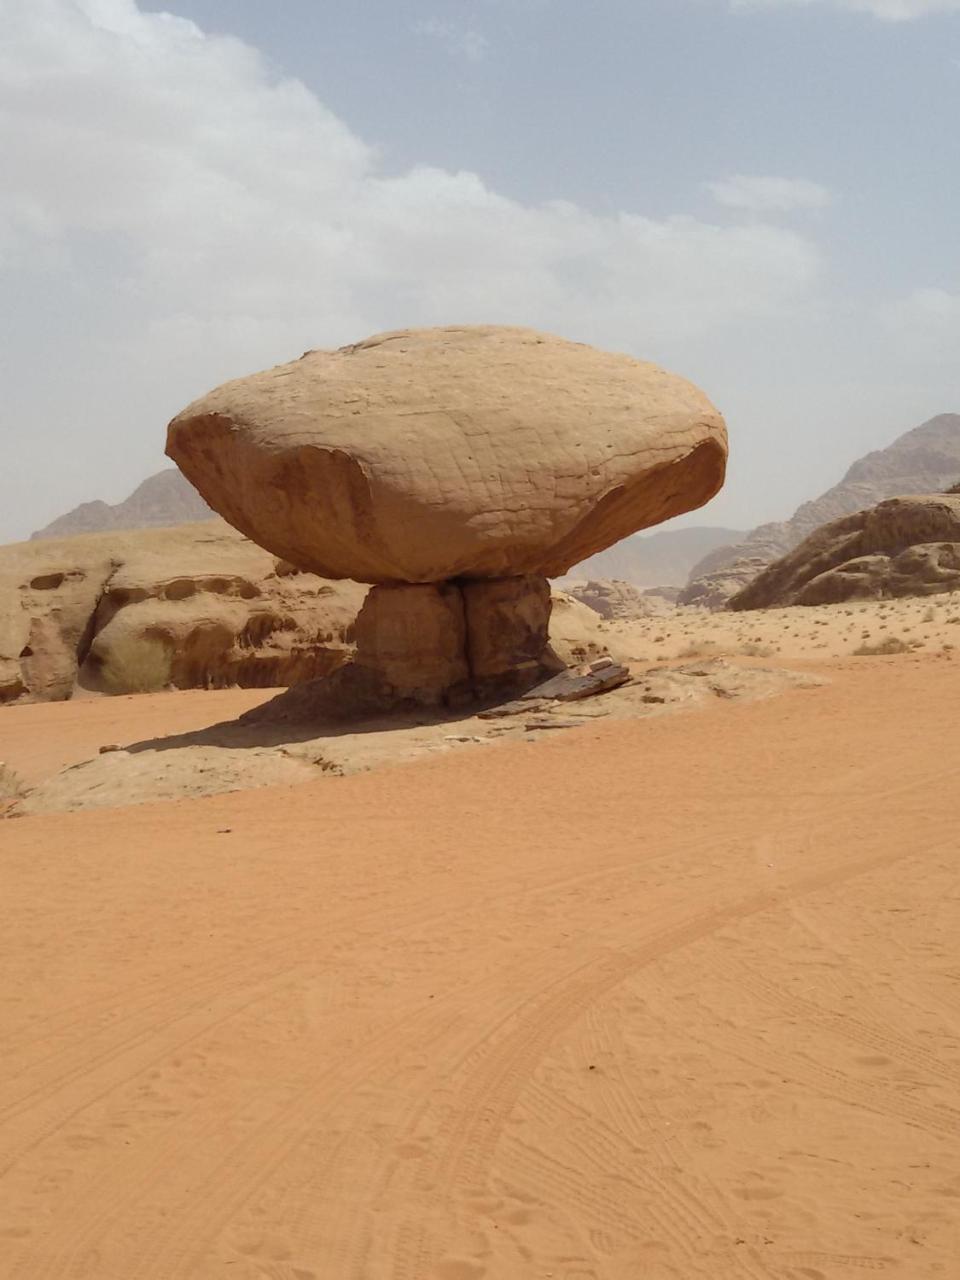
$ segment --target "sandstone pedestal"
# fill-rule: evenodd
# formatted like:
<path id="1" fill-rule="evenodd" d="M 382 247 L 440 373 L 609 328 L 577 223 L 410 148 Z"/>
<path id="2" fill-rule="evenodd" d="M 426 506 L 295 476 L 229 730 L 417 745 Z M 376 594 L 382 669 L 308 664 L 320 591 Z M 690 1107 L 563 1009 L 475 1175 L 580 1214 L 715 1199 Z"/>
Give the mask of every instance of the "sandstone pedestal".
<path id="1" fill-rule="evenodd" d="M 519 695 L 565 667 L 549 646 L 550 588 L 546 578 L 533 575 L 476 582 L 381 586 L 370 589 L 354 627 L 355 658 L 327 678 L 303 683 L 243 717 L 249 721 L 360 718 L 419 708 L 461 707 Z"/>

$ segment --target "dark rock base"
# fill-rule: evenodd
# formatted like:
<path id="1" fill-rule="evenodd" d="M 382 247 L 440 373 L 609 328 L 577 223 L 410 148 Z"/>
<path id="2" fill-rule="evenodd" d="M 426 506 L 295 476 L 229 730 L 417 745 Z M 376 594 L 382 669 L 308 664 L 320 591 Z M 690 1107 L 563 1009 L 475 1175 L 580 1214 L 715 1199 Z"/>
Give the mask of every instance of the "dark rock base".
<path id="1" fill-rule="evenodd" d="M 372 587 L 354 624 L 355 658 L 328 677 L 299 684 L 241 718 L 247 722 L 336 720 L 361 719 L 422 709 L 459 709 L 516 697 L 565 668 L 549 646 L 548 631 L 552 604 L 548 579 L 532 575 L 514 578 Z"/>

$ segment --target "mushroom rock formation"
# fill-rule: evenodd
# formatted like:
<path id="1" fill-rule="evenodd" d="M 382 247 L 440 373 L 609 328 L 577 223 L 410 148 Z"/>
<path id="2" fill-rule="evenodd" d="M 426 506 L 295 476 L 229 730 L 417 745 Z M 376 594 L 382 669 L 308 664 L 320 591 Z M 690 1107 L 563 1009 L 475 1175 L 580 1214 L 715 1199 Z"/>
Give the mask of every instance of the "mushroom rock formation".
<path id="1" fill-rule="evenodd" d="M 706 503 L 723 484 L 727 436 L 722 417 L 697 387 L 652 365 L 525 329 L 479 325 L 386 333 L 338 350 L 309 352 L 299 360 L 225 385 L 190 405 L 168 427 L 167 452 L 210 505 L 249 538 L 301 570 L 374 584 L 358 624 L 357 662 L 404 696 L 435 702 L 441 679 L 460 686 L 464 662 L 475 691 L 507 678 L 519 681 L 557 665 L 546 650 L 549 594 L 545 581 L 630 534 Z M 416 645 L 422 645 L 421 677 L 437 661 L 428 696 L 417 677 Z M 411 587 L 446 583 L 456 587 L 412 594 Z M 459 643 L 462 610 L 463 647 L 454 661 L 448 647 Z"/>

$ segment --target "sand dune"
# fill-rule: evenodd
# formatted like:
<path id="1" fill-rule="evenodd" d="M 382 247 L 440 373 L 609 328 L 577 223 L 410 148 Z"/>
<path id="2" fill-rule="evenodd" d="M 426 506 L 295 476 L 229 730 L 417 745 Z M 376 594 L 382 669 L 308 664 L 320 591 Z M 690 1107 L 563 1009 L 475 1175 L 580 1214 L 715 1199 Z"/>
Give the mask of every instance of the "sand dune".
<path id="1" fill-rule="evenodd" d="M 542 742 L 522 741 L 309 784 L 130 809 L 35 817 L 1 823 L 4 926 L 0 934 L 0 1246 L 10 1280 L 166 1280 L 230 1276 L 250 1280 L 558 1278 L 573 1280 L 707 1277 L 848 1280 L 873 1272 L 913 1278 L 957 1274 L 960 1182 L 960 993 L 957 956 L 960 733 L 953 694 L 957 668 L 947 657 L 905 655 L 831 664 L 824 686 L 657 720 L 606 720 Z"/>

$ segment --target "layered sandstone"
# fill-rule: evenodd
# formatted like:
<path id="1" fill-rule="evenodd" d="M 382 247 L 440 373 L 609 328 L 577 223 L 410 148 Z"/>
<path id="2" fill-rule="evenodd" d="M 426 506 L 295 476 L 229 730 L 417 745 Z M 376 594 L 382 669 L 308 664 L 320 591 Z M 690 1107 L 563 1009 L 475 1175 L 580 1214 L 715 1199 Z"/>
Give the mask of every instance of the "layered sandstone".
<path id="1" fill-rule="evenodd" d="M 54 700 L 70 698 L 77 689 L 120 694 L 169 687 L 275 687 L 335 671 L 352 653 L 351 630 L 366 589 L 352 582 L 330 583 L 309 574 L 288 574 L 273 557 L 218 520 L 179 528 L 37 541 L 0 548 L 0 702 L 18 699 Z"/>
<path id="2" fill-rule="evenodd" d="M 729 608 L 739 610 L 795 605 L 818 605 L 846 600 L 929 595 L 960 589 L 960 495 L 936 494 L 892 498 L 874 507 L 828 523 L 805 539 L 795 550 L 767 568 L 729 601 Z"/>

